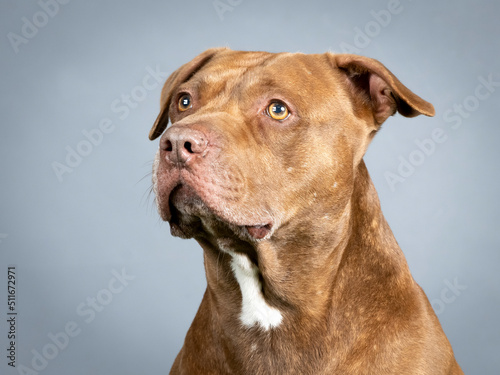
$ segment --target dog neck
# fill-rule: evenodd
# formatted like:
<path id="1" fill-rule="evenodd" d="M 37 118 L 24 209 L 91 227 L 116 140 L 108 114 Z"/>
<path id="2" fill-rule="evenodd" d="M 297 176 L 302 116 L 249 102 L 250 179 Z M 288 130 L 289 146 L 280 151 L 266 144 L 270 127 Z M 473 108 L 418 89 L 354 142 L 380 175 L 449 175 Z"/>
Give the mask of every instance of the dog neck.
<path id="1" fill-rule="evenodd" d="M 362 160 L 357 169 L 352 197 L 342 213 L 336 218 L 331 219 L 328 232 L 323 230 L 326 224 L 303 223 L 300 231 L 295 227 L 282 236 L 278 232 L 270 239 L 229 251 L 205 241 L 199 241 L 203 248 L 207 281 L 207 290 L 196 319 L 202 320 L 219 333 L 212 336 L 218 340 L 225 340 L 224 346 L 237 348 L 237 352 L 246 353 L 255 349 L 253 342 L 268 342 L 271 336 L 290 345 L 314 346 L 332 338 L 332 331 L 341 324 L 340 312 L 346 316 L 359 314 L 359 309 L 370 305 L 372 298 L 369 293 L 360 300 L 353 302 L 342 300 L 344 295 L 350 295 L 348 290 L 367 290 L 359 287 L 362 283 L 377 284 L 382 289 L 381 283 L 390 284 L 393 291 L 396 284 L 401 288 L 412 280 L 403 255 L 382 214 L 377 194 Z M 318 225 L 322 225 L 319 236 L 315 230 Z M 276 343 L 268 348 L 277 349 Z M 336 307 L 342 305 L 342 313 Z"/>

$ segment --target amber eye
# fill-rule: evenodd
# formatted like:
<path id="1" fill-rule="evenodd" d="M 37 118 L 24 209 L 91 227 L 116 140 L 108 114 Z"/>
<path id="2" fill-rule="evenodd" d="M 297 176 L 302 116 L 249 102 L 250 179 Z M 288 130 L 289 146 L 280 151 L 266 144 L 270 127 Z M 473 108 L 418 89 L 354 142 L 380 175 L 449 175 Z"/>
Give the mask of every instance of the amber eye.
<path id="1" fill-rule="evenodd" d="M 192 107 L 192 105 L 191 96 L 188 94 L 183 94 L 179 99 L 178 103 L 178 107 L 179 111 L 185 111 Z"/>
<path id="2" fill-rule="evenodd" d="M 282 120 L 286 119 L 289 115 L 289 111 L 287 107 L 284 103 L 277 101 L 273 101 L 267 108 L 267 114 L 272 118 L 276 120 Z"/>

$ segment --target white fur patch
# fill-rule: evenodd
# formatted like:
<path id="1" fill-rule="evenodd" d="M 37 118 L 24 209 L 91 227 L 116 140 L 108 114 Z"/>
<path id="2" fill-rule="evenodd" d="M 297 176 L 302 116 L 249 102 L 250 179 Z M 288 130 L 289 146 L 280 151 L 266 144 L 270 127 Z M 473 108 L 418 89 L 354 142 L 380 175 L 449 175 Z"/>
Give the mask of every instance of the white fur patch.
<path id="1" fill-rule="evenodd" d="M 282 316 L 279 310 L 268 305 L 264 299 L 261 288 L 262 286 L 258 274 L 258 268 L 250 262 L 249 258 L 245 255 L 232 253 L 233 258 L 231 265 L 236 279 L 240 286 L 242 297 L 242 310 L 240 319 L 244 326 L 251 327 L 258 323 L 266 331 L 271 328 L 275 328 L 279 326 L 282 320 Z"/>

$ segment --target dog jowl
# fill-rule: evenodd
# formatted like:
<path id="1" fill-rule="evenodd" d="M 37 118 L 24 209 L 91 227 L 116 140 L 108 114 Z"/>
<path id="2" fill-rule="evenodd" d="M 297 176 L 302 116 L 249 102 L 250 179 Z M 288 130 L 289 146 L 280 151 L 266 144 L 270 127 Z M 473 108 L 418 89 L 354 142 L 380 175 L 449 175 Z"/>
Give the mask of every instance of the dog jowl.
<path id="1" fill-rule="evenodd" d="M 382 213 L 377 195 L 363 161 L 367 147 L 386 119 L 397 112 L 405 117 L 434 116 L 434 107 L 407 88 L 378 61 L 357 55 L 328 53 L 313 55 L 284 53 L 244 52 L 220 48 L 207 50 L 175 71 L 166 81 L 161 96 L 161 110 L 150 134 L 151 141 L 159 137 L 159 147 L 154 164 L 153 183 L 159 213 L 170 225 L 172 235 L 196 240 L 203 249 L 207 289 L 194 320 L 171 370 L 174 374 L 462 374 L 449 343 L 423 291 L 413 280 L 404 257 Z"/>

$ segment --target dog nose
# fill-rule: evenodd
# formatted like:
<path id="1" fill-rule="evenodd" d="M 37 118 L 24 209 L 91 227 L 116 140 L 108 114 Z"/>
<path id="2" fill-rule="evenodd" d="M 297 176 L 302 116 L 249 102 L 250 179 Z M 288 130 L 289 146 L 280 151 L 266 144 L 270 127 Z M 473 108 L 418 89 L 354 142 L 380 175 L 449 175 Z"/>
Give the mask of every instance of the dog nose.
<path id="1" fill-rule="evenodd" d="M 170 127 L 161 139 L 160 146 L 162 150 L 166 152 L 166 158 L 174 163 L 178 163 L 185 164 L 194 156 L 203 154 L 207 147 L 208 142 L 205 135 L 200 131 L 188 128 Z"/>

